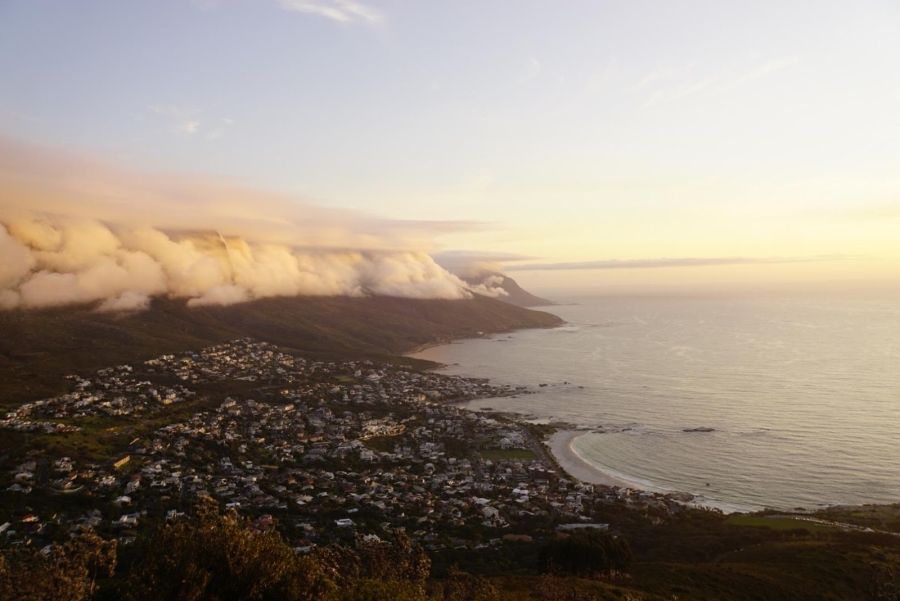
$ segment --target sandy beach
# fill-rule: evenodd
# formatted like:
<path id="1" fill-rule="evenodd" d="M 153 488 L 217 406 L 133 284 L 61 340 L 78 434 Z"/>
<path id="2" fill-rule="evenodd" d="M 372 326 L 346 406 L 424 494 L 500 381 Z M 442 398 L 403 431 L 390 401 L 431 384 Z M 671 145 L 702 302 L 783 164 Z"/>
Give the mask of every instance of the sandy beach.
<path id="1" fill-rule="evenodd" d="M 626 488 L 636 488 L 634 484 L 624 481 L 606 473 L 582 459 L 572 447 L 573 441 L 580 436 L 589 433 L 583 430 L 562 430 L 554 433 L 546 443 L 562 469 L 572 476 L 587 483 Z"/>
<path id="2" fill-rule="evenodd" d="M 581 458 L 572 447 L 573 441 L 580 436 L 589 433 L 583 430 L 562 430 L 554 433 L 546 443 L 562 469 L 572 476 L 584 482 L 588 483 L 621 488 L 642 489 L 643 487 L 611 475 L 595 467 Z M 726 513 L 758 511 L 765 507 L 746 504 L 727 503 L 695 496 L 693 501 L 685 501 L 686 505 L 694 507 L 715 508 Z M 662 492 L 658 490 L 653 492 Z"/>

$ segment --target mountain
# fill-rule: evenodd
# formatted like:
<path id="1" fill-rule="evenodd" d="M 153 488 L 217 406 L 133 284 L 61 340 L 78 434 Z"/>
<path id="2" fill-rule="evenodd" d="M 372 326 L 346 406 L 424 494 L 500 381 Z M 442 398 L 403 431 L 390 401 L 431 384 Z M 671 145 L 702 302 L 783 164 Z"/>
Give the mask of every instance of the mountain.
<path id="1" fill-rule="evenodd" d="M 64 390 L 63 376 L 73 373 L 83 373 L 112 365 L 141 361 L 167 353 L 200 348 L 223 341 L 246 337 L 270 342 L 306 355 L 330 359 L 356 357 L 426 366 L 425 362 L 395 356 L 420 346 L 521 328 L 552 327 L 563 322 L 557 316 L 514 306 L 481 296 L 466 300 L 409 299 L 389 297 L 290 297 L 270 298 L 228 306 L 187 307 L 183 300 L 155 299 L 148 311 L 127 314 L 99 313 L 85 306 L 35 310 L 0 311 L 0 379 L 4 384 L 0 407 L 54 395 Z"/>
<path id="2" fill-rule="evenodd" d="M 461 279 L 471 286 L 484 286 L 490 290 L 499 289 L 505 291 L 507 295 L 499 294 L 494 298 L 519 307 L 525 307 L 550 306 L 556 304 L 549 300 L 538 297 L 524 290 L 514 279 L 499 272 L 491 271 L 482 271 L 478 276 L 460 276 Z"/>

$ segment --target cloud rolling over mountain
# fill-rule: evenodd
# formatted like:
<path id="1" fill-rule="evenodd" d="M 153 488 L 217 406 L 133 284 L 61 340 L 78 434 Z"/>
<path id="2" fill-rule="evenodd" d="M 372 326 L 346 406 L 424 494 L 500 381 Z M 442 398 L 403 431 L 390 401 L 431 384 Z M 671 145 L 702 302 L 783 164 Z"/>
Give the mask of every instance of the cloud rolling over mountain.
<path id="1" fill-rule="evenodd" d="M 74 154 L 0 139 L 0 308 L 8 309 L 99 302 L 99 310 L 136 310 L 146 308 L 154 295 L 188 299 L 189 305 L 229 304 L 273 296 L 316 295 L 381 295 L 414 298 L 469 298 L 471 287 L 436 264 L 427 254 L 439 234 L 478 225 L 464 222 L 410 222 L 380 219 L 363 213 L 317 206 L 230 182 L 180 174 L 145 174 L 118 168 Z"/>

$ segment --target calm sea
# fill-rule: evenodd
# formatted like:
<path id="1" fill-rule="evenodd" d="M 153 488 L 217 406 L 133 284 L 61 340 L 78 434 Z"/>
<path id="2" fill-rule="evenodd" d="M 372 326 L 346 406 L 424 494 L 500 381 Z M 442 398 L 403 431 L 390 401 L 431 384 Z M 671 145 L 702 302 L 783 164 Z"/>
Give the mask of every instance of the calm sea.
<path id="1" fill-rule="evenodd" d="M 551 330 L 529 330 L 431 348 L 415 356 L 447 364 L 447 373 L 490 378 L 493 382 L 528 386 L 535 394 L 473 402 L 471 407 L 520 412 L 537 419 L 561 420 L 592 429 L 574 441 L 574 450 L 596 467 L 649 490 L 690 492 L 723 509 L 818 507 L 823 505 L 900 502 L 900 303 L 871 301 L 606 299 L 548 308 L 568 324 Z M 712 428 L 712 432 L 686 432 L 695 428 Z"/>

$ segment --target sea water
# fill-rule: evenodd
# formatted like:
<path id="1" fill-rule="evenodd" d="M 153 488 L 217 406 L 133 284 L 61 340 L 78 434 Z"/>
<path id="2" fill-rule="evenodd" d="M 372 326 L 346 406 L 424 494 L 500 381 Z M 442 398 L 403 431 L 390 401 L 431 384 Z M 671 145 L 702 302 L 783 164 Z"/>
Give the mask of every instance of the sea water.
<path id="1" fill-rule="evenodd" d="M 531 394 L 471 402 L 469 407 L 521 413 L 535 419 L 566 422 L 589 429 L 573 442 L 573 449 L 592 466 L 647 490 L 691 492 L 708 504 L 732 510 L 814 508 L 826 505 L 900 502 L 900 302 L 879 301 L 637 299 L 598 299 L 544 308 L 566 320 L 566 325 L 552 329 L 524 330 L 427 349 L 415 356 L 446 364 L 446 373 L 489 378 L 495 383 L 527 386 Z"/>

